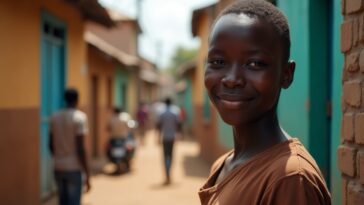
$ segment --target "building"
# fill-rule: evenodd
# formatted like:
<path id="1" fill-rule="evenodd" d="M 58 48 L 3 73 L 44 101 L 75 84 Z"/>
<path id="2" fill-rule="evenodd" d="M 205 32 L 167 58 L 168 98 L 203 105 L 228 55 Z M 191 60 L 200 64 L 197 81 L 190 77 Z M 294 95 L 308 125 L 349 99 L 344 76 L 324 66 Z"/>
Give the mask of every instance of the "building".
<path id="1" fill-rule="evenodd" d="M 139 81 L 140 95 L 139 102 L 150 104 L 160 99 L 160 94 L 159 90 L 160 86 L 159 79 L 159 71 L 156 65 L 148 60 L 147 59 L 141 58 L 139 66 L 140 66 Z"/>
<path id="2" fill-rule="evenodd" d="M 0 190 L 0 199 L 2 204 L 40 204 L 41 199 L 48 196 L 53 190 L 53 183 L 52 168 L 48 146 L 49 116 L 63 106 L 63 92 L 66 87 L 74 87 L 80 91 L 80 109 L 88 111 L 88 84 L 86 60 L 87 48 L 83 38 L 85 21 L 90 20 L 107 27 L 113 26 L 113 21 L 109 17 L 106 11 L 94 0 L 81 1 L 77 0 L 14 1 L 4 0 L 0 6 L 1 16 L 0 24 L 3 29 L 0 36 L 1 45 L 0 52 L 2 57 L 0 61 L 0 91 L 1 95 L 0 106 L 0 159 L 3 164 L 0 174 L 1 185 Z"/>
<path id="3" fill-rule="evenodd" d="M 140 60 L 138 56 L 137 43 L 138 35 L 142 32 L 136 19 L 131 18 L 125 15 L 120 12 L 108 9 L 108 13 L 116 25 L 114 28 L 108 29 L 94 22 L 89 22 L 86 27 L 86 30 L 96 38 L 100 39 L 109 47 L 108 49 L 112 54 L 117 53 L 122 63 L 117 64 L 115 68 L 115 75 L 113 84 L 114 88 L 113 98 L 115 106 L 121 107 L 134 116 L 136 112 L 140 94 L 139 87 Z"/>
<path id="4" fill-rule="evenodd" d="M 104 156 L 106 143 L 108 142 L 107 123 L 110 118 L 116 103 L 115 100 L 115 90 L 119 83 L 117 76 L 118 69 L 121 67 L 130 67 L 137 66 L 139 62 L 138 58 L 129 55 L 111 45 L 90 31 L 86 31 L 84 37 L 84 38 L 88 45 L 87 60 L 89 80 L 89 91 L 90 99 L 89 97 L 90 108 L 89 112 L 90 116 L 90 134 L 92 155 L 95 157 L 99 157 Z M 127 95 L 126 89 L 124 94 Z M 125 70 L 126 74 L 129 70 Z M 120 93 L 119 95 L 116 97 L 120 97 Z M 125 100 L 128 97 L 124 97 Z"/>
<path id="5" fill-rule="evenodd" d="M 192 99 L 193 93 L 193 82 L 195 78 L 196 67 L 196 62 L 194 61 L 190 61 L 190 62 L 183 63 L 179 69 L 178 67 L 178 75 L 179 81 L 176 85 L 177 99 L 178 105 L 185 110 L 185 117 L 183 126 L 183 132 L 186 134 L 192 135 L 193 137 L 193 125 L 194 121 L 193 106 L 193 97 Z"/>

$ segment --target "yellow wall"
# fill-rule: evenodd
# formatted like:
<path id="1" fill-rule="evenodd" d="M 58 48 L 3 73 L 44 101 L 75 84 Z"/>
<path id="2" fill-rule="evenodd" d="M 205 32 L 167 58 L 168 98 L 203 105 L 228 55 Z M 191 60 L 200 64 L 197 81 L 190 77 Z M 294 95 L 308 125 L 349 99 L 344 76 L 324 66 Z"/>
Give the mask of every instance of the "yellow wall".
<path id="1" fill-rule="evenodd" d="M 127 102 L 130 112 L 131 115 L 135 117 L 138 105 L 138 83 L 138 75 L 137 71 L 133 70 L 132 69 L 129 76 L 130 78 L 128 82 L 129 82 L 128 88 L 128 102 Z"/>
<path id="2" fill-rule="evenodd" d="M 1 12 L 0 25 L 1 30 L 0 35 L 0 80 L 0 108 L 22 108 L 35 107 L 39 105 L 40 99 L 39 95 L 40 91 L 40 32 L 40 6 L 39 2 L 36 3 L 23 0 L 18 1 L 7 0 L 0 2 L 0 14 Z"/>
<path id="3" fill-rule="evenodd" d="M 40 204 L 40 158 L 39 147 L 40 135 L 39 124 L 40 120 L 39 111 L 40 107 L 41 65 L 41 14 L 43 10 L 63 20 L 67 26 L 67 57 L 66 61 L 68 85 L 76 87 L 81 93 L 81 106 L 87 106 L 87 75 L 82 75 L 80 70 L 85 61 L 86 50 L 83 38 L 83 21 L 79 11 L 69 4 L 59 0 L 1 0 L 0 7 L 1 16 L 0 21 L 0 120 L 0 157 L 0 161 L 7 165 L 0 174 L 0 180 L 3 184 L 0 193 L 1 204 Z M 19 123 L 23 125 L 22 129 L 18 129 Z M 17 148 L 17 152 L 10 148 Z"/>
<path id="4" fill-rule="evenodd" d="M 2 28 L 2 32 L 0 32 L 0 92 L 1 96 L 0 103 L 0 108 L 17 108 L 38 107 L 40 104 L 40 50 L 41 11 L 44 10 L 56 16 L 62 20 L 67 24 L 67 63 L 68 85 L 79 89 L 80 93 L 80 105 L 85 107 L 88 98 L 87 93 L 87 75 L 81 74 L 81 69 L 85 64 L 85 55 L 86 48 L 83 39 L 83 20 L 78 10 L 68 4 L 55 0 L 39 1 L 34 1 L 20 0 L 16 1 L 8 0 L 3 0 L 0 6 L 0 12 L 2 17 L 0 19 L 0 28 Z"/>
<path id="5" fill-rule="evenodd" d="M 113 84 L 109 85 L 109 79 L 113 80 L 114 70 L 115 64 L 112 58 L 108 57 L 103 53 L 96 49 L 88 46 L 88 53 L 87 57 L 89 70 L 89 83 L 88 88 L 90 100 L 89 115 L 90 132 L 90 136 L 87 143 L 89 150 L 92 150 L 93 140 L 95 128 L 97 128 L 97 142 L 96 146 L 97 148 L 97 153 L 93 153 L 99 155 L 104 153 L 104 149 L 108 138 L 108 134 L 106 129 L 108 120 L 109 120 L 111 112 L 113 89 L 114 88 Z M 92 87 L 92 78 L 93 76 L 97 77 L 98 81 L 97 85 L 97 97 L 96 102 L 97 110 L 97 119 L 95 119 L 95 110 L 92 110 L 92 96 L 96 94 L 96 93 L 93 93 Z M 109 95 L 111 97 L 109 100 Z"/>

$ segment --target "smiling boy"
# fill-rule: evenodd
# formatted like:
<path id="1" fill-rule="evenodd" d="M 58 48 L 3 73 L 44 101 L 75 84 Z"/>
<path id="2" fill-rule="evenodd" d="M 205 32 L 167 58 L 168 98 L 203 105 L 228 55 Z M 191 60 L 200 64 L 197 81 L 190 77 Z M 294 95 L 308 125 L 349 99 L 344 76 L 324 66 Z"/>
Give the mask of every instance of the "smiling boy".
<path id="1" fill-rule="evenodd" d="M 252 205 L 256 204 L 283 205 L 289 204 L 302 205 L 330 204 L 330 194 L 320 171 L 315 161 L 297 138 L 292 138 L 280 128 L 276 111 L 281 89 L 287 89 L 292 84 L 295 67 L 295 63 L 289 60 L 290 52 L 290 39 L 289 28 L 286 17 L 272 4 L 263 0 L 241 0 L 224 10 L 216 20 L 210 33 L 208 54 L 205 75 L 205 86 L 212 102 L 225 122 L 233 127 L 234 149 L 218 159 L 213 165 L 209 179 L 199 192 L 202 205 L 228 205 L 243 204 Z"/>

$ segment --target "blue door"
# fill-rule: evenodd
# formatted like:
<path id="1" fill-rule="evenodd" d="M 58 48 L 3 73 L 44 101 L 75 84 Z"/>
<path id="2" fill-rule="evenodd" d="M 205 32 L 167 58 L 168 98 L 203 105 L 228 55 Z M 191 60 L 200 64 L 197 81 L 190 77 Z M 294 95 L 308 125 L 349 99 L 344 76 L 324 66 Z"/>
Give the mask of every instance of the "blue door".
<path id="1" fill-rule="evenodd" d="M 51 156 L 48 148 L 49 140 L 48 138 L 49 134 L 49 120 L 51 115 L 62 107 L 63 101 L 63 93 L 65 89 L 65 38 L 66 32 L 64 24 L 54 17 L 46 13 L 42 13 L 42 23 L 41 27 L 42 31 L 41 40 L 41 114 L 41 129 L 40 127 L 41 135 L 40 144 L 41 164 L 40 162 L 41 194 L 42 198 L 47 196 L 53 191 L 53 176 Z"/>

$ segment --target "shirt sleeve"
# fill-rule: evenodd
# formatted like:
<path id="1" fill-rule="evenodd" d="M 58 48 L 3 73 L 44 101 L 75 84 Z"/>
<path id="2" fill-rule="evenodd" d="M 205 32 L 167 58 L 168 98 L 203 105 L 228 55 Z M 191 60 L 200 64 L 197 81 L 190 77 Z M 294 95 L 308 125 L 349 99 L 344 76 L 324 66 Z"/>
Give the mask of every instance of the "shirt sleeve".
<path id="1" fill-rule="evenodd" d="M 79 135 L 86 135 L 88 132 L 87 117 L 85 114 L 84 116 L 80 117 L 79 118 L 76 123 L 76 134 Z"/>
<path id="2" fill-rule="evenodd" d="M 264 193 L 262 200 L 262 205 L 292 205 L 290 204 L 299 205 L 313 205 L 311 204 L 320 205 L 327 205 L 331 204 L 330 198 L 326 196 L 323 190 L 317 185 L 308 180 L 305 176 L 298 173 L 298 174 L 291 175 L 283 178 L 278 181 L 271 186 L 266 193 Z"/>

